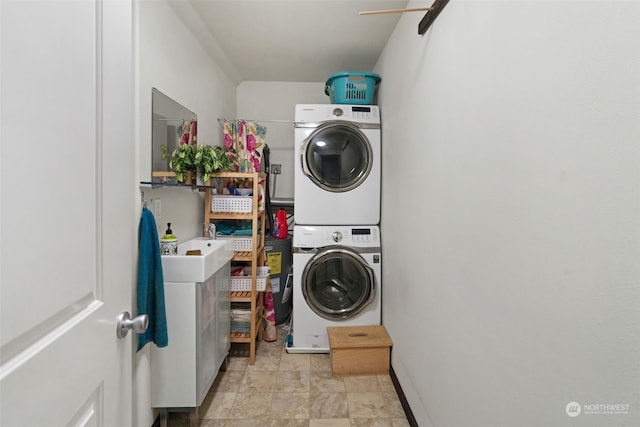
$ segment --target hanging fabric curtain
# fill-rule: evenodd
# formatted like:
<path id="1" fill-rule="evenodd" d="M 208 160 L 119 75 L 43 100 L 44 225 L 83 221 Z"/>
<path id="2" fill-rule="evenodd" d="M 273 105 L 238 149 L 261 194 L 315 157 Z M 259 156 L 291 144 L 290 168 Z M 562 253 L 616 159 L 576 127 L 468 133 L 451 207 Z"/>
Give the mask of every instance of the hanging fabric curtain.
<path id="1" fill-rule="evenodd" d="M 254 121 L 236 120 L 225 120 L 223 124 L 224 141 L 224 145 L 227 150 L 227 154 L 234 164 L 235 170 L 239 172 L 259 172 L 262 159 L 262 154 L 265 142 L 266 132 L 267 128 Z"/>
<path id="2" fill-rule="evenodd" d="M 193 145 L 197 143 L 197 121 L 193 120 L 193 121 L 184 120 L 177 128 L 176 132 L 177 132 L 178 141 L 179 145 L 188 144 Z"/>

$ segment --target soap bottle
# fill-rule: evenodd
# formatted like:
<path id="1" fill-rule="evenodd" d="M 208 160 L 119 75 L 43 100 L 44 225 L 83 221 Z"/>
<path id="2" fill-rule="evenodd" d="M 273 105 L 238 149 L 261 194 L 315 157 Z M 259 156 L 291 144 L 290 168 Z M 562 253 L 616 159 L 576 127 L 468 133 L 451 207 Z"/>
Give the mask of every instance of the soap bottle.
<path id="1" fill-rule="evenodd" d="M 161 247 L 161 255 L 177 255 L 177 237 L 173 233 L 171 229 L 171 223 L 167 223 L 167 229 L 164 236 L 160 239 Z"/>
<path id="2" fill-rule="evenodd" d="M 275 223 L 274 227 L 273 236 L 280 239 L 284 239 L 288 237 L 288 226 L 287 222 L 286 211 L 280 208 L 276 214 L 275 219 Z"/>

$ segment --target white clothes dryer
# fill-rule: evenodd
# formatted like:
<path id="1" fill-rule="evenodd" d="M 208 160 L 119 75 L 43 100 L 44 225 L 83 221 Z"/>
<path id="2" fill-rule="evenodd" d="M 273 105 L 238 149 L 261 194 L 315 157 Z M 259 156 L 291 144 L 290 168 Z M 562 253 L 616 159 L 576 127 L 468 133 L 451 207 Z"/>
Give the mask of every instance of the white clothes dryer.
<path id="1" fill-rule="evenodd" d="M 295 225 L 293 239 L 293 344 L 286 350 L 291 353 L 329 353 L 329 347 L 327 326 L 368 326 L 381 324 L 381 254 L 379 228 L 375 226 L 303 226 Z"/>
<path id="2" fill-rule="evenodd" d="M 345 225 L 378 224 L 380 219 L 381 139 L 379 106 L 359 105 L 301 104 L 296 106 L 295 115 L 295 157 L 294 179 L 295 223 L 305 225 Z"/>

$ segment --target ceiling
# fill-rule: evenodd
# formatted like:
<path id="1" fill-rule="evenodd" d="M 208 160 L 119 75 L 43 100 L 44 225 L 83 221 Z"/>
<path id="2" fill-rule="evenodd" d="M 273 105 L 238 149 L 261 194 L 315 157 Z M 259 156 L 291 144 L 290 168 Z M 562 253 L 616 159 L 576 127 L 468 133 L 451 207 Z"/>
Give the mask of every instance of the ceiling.
<path id="1" fill-rule="evenodd" d="M 221 66 L 238 81 L 324 82 L 333 73 L 343 71 L 372 71 L 383 49 L 401 14 L 397 13 L 360 16 L 359 11 L 397 9 L 407 6 L 408 0 L 184 0 L 172 8 L 193 30 L 200 41 L 210 53 L 225 53 L 229 61 Z M 424 14 L 418 13 L 416 25 Z M 191 4 L 192 8 L 185 8 L 185 3 Z"/>

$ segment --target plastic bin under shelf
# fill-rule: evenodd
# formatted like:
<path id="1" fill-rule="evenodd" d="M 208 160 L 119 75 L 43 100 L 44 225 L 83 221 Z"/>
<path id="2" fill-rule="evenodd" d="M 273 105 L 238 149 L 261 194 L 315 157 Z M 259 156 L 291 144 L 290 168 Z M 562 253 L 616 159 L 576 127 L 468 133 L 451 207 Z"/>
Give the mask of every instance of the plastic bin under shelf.
<path id="1" fill-rule="evenodd" d="M 237 291 L 251 291 L 252 281 L 251 270 L 247 269 L 247 276 L 231 276 L 230 291 L 234 292 Z M 261 292 L 266 290 L 267 281 L 269 278 L 269 269 L 268 265 L 263 267 L 259 267 L 257 271 L 258 275 L 256 279 L 256 291 Z"/>
<path id="2" fill-rule="evenodd" d="M 253 250 L 253 237 L 249 236 L 249 237 L 238 236 L 232 235 L 217 235 L 216 239 L 226 239 L 224 240 L 233 239 L 234 241 L 234 252 L 249 252 Z M 259 247 L 260 241 L 258 236 L 258 245 Z"/>
<path id="3" fill-rule="evenodd" d="M 248 213 L 252 212 L 253 208 L 253 196 L 241 196 L 219 195 L 211 195 L 211 212 Z"/>

